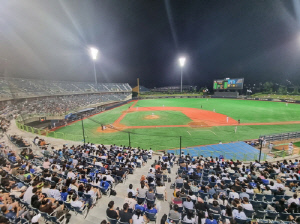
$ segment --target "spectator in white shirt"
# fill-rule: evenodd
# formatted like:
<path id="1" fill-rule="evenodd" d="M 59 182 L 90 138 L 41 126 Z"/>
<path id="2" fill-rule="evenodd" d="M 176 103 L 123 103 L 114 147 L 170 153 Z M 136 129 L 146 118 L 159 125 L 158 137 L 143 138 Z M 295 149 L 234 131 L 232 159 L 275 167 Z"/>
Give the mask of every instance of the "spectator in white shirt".
<path id="1" fill-rule="evenodd" d="M 77 194 L 74 194 L 71 201 L 71 205 L 76 208 L 82 209 L 84 206 L 85 205 L 84 202 L 78 200 Z"/>
<path id="2" fill-rule="evenodd" d="M 61 197 L 60 192 L 57 188 L 56 190 L 56 184 L 52 184 L 54 185 L 51 185 L 51 187 L 49 191 L 50 196 L 56 200 L 61 200 Z"/>
<path id="3" fill-rule="evenodd" d="M 239 219 L 243 220 L 247 220 L 247 217 L 243 211 L 243 209 L 240 205 L 238 208 L 239 209 L 234 209 L 233 212 L 233 217 Z"/>
<path id="4" fill-rule="evenodd" d="M 298 205 L 300 204 L 299 201 L 298 197 L 297 199 L 297 194 L 294 194 L 292 198 L 288 199 L 287 203 L 288 201 L 288 205 L 289 205 L 294 202 Z"/>
<path id="5" fill-rule="evenodd" d="M 235 199 L 235 198 L 239 199 L 239 194 L 234 191 L 234 189 L 231 189 L 231 192 L 229 194 L 229 198 L 231 199 Z"/>
<path id="6" fill-rule="evenodd" d="M 135 197 L 136 196 L 136 192 L 133 188 L 133 186 L 134 185 L 130 184 L 128 190 L 127 188 L 127 193 L 132 192 L 132 196 Z"/>
<path id="7" fill-rule="evenodd" d="M 253 207 L 252 204 L 249 203 L 249 199 L 245 197 L 243 198 L 243 202 L 242 206 L 244 209 L 253 211 Z"/>
<path id="8" fill-rule="evenodd" d="M 278 191 L 279 188 L 284 189 L 284 185 L 282 183 L 280 179 L 276 179 L 275 187 L 276 187 Z"/>
<path id="9" fill-rule="evenodd" d="M 75 179 L 76 177 L 76 176 L 72 171 L 72 169 L 69 169 L 69 171 L 67 175 L 67 179 L 70 178 L 71 179 Z"/>

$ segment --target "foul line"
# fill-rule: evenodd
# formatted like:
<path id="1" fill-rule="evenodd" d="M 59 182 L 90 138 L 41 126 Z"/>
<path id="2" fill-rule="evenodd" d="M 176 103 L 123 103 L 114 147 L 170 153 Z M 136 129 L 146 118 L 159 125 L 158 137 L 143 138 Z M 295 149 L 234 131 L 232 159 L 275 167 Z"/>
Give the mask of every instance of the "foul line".
<path id="1" fill-rule="evenodd" d="M 215 135 L 217 136 L 216 133 L 210 130 L 209 131 L 211 132 Z"/>
<path id="2" fill-rule="evenodd" d="M 189 135 L 191 135 L 189 131 L 187 131 Z"/>

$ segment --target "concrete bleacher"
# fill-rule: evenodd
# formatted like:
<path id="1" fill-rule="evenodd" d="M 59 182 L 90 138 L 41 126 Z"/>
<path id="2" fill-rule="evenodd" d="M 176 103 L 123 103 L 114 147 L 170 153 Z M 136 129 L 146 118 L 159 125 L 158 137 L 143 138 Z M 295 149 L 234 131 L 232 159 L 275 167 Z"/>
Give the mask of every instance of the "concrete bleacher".
<path id="1" fill-rule="evenodd" d="M 181 150 L 186 154 L 188 153 L 192 156 L 199 156 L 203 155 L 205 157 L 218 157 L 221 155 L 223 155 L 225 159 L 231 159 L 236 160 L 236 159 L 244 161 L 252 161 L 258 159 L 259 155 L 259 150 L 251 146 L 244 142 L 238 142 L 234 143 L 220 144 L 213 145 L 199 146 L 185 148 Z M 170 150 L 167 152 L 171 153 L 174 153 L 178 155 L 180 150 L 176 149 L 177 150 Z M 262 152 L 261 159 L 267 158 L 271 158 Z"/>

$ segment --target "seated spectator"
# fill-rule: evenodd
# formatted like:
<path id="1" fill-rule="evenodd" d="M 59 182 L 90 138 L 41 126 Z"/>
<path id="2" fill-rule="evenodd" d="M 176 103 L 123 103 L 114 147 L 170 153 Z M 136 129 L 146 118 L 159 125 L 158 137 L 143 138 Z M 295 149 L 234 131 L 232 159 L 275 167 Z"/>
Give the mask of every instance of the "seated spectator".
<path id="1" fill-rule="evenodd" d="M 103 178 L 100 183 L 100 187 L 106 190 L 110 187 L 110 184 L 106 181 L 106 177 L 103 177 Z"/>
<path id="2" fill-rule="evenodd" d="M 196 224 L 196 220 L 194 216 L 193 212 L 188 211 L 186 214 L 187 215 L 183 218 L 183 222 L 192 224 Z"/>
<path id="3" fill-rule="evenodd" d="M 167 201 L 167 196 L 166 187 L 164 186 L 163 185 L 161 182 L 157 182 L 156 193 L 156 194 L 160 194 L 164 195 L 165 200 Z"/>
<path id="4" fill-rule="evenodd" d="M 83 209 L 84 205 L 85 207 L 85 202 L 80 200 L 79 199 L 77 195 L 75 193 L 72 197 L 72 199 L 71 203 L 72 207 L 76 208 L 80 210 Z"/>
<path id="5" fill-rule="evenodd" d="M 67 199 L 68 194 L 67 189 L 67 188 L 65 185 L 62 189 L 62 190 L 61 194 L 60 192 L 61 200 L 66 201 Z"/>
<path id="6" fill-rule="evenodd" d="M 194 203 L 192 202 L 190 197 L 188 196 L 186 201 L 184 203 L 183 201 L 183 206 L 185 209 L 189 209 L 189 210 L 194 208 Z"/>
<path id="7" fill-rule="evenodd" d="M 52 183 L 54 184 L 51 184 L 50 191 L 49 190 L 50 197 L 55 199 L 56 200 L 61 200 L 60 192 L 57 188 L 56 190 L 56 184 Z"/>
<path id="8" fill-rule="evenodd" d="M 231 219 L 233 215 L 232 214 L 232 209 L 230 205 L 227 205 L 225 210 L 221 210 L 223 211 L 221 213 L 223 217 L 224 216 L 231 217 Z M 222 223 L 229 224 L 230 224 L 230 220 L 226 218 L 222 220 L 224 222 Z"/>
<path id="9" fill-rule="evenodd" d="M 242 188 L 242 192 L 240 193 L 239 198 L 243 199 L 245 197 L 249 199 L 250 197 L 248 193 L 246 193 L 246 189 L 244 188 Z"/>
<path id="10" fill-rule="evenodd" d="M 137 191 L 133 190 L 133 185 L 131 184 L 129 184 L 129 188 L 127 189 L 127 193 L 132 192 L 132 196 L 135 197 L 136 196 L 136 192 Z"/>
<path id="11" fill-rule="evenodd" d="M 181 219 L 181 215 L 178 211 L 178 207 L 179 209 L 178 205 L 175 204 L 173 207 L 174 208 L 170 210 L 169 214 L 169 218 L 173 220 L 177 220 Z"/>
<path id="12" fill-rule="evenodd" d="M 267 195 L 272 195 L 272 191 L 271 191 L 269 186 L 266 186 L 266 188 L 262 193 L 262 194 Z"/>
<path id="13" fill-rule="evenodd" d="M 235 192 L 236 191 L 232 188 L 230 193 L 229 194 L 229 199 L 233 200 L 234 199 L 236 198 L 239 199 L 239 194 Z"/>
<path id="14" fill-rule="evenodd" d="M 249 199 L 245 197 L 244 196 L 243 201 L 242 207 L 247 210 L 252 210 L 250 211 L 254 210 L 252 205 L 253 204 L 249 203 Z"/>
<path id="15" fill-rule="evenodd" d="M 143 224 L 144 222 L 144 218 L 142 214 L 142 211 L 139 209 L 137 209 L 132 217 L 132 224 Z"/>
<path id="16" fill-rule="evenodd" d="M 131 224 L 132 222 L 132 212 L 131 214 L 128 210 L 129 206 L 128 203 L 125 203 L 123 206 L 123 211 L 122 209 L 119 213 L 120 218 L 120 222 L 130 223 Z"/>
<path id="17" fill-rule="evenodd" d="M 218 202 L 217 201 L 213 201 L 213 203 L 208 205 L 208 213 L 215 214 L 221 214 L 221 209 Z"/>
<path id="18" fill-rule="evenodd" d="M 149 201 L 150 200 L 154 201 L 156 199 L 154 191 L 152 187 L 150 187 L 148 192 L 146 193 L 146 197 Z"/>
<path id="19" fill-rule="evenodd" d="M 106 211 L 107 218 L 108 217 L 112 219 L 119 219 L 119 211 L 114 209 L 114 201 L 110 201 L 108 205 L 108 207 Z"/>
<path id="20" fill-rule="evenodd" d="M 129 209 L 134 210 L 135 208 L 136 203 L 137 203 L 135 199 L 132 198 L 132 192 L 129 192 L 128 195 L 127 199 L 126 197 L 124 203 L 128 204 L 129 205 Z"/>
<path id="21" fill-rule="evenodd" d="M 148 202 L 147 207 L 145 211 L 152 214 L 157 214 L 158 213 L 158 209 L 157 211 L 156 206 L 151 203 L 149 203 Z M 146 218 L 149 223 L 149 220 L 146 216 Z"/>
<path id="22" fill-rule="evenodd" d="M 217 224 L 217 221 L 214 219 L 212 214 L 209 214 L 206 220 L 205 219 L 205 224 Z"/>
<path id="23" fill-rule="evenodd" d="M 137 189 L 137 193 L 138 193 L 137 197 L 140 198 L 146 198 L 146 194 L 148 190 L 147 186 L 146 188 L 145 185 L 145 184 L 142 180 L 141 185 L 141 187 Z"/>
<path id="24" fill-rule="evenodd" d="M 144 201 L 142 199 L 138 199 L 137 202 L 137 204 L 135 204 L 135 210 L 140 210 L 142 214 L 143 213 L 144 213 L 146 209 L 144 208 L 143 203 Z"/>
<path id="25" fill-rule="evenodd" d="M 288 207 L 286 211 L 288 213 L 298 213 L 299 211 L 297 204 L 294 202 L 292 202 Z"/>
<path id="26" fill-rule="evenodd" d="M 238 208 L 233 210 L 233 217 L 239 219 L 243 220 L 247 220 L 247 218 L 244 212 L 243 213 L 243 208 L 240 206 L 238 206 Z"/>
<path id="27" fill-rule="evenodd" d="M 292 204 L 293 202 L 297 205 L 299 205 L 300 203 L 299 204 L 299 199 L 296 197 L 298 197 L 297 194 L 294 194 L 292 198 L 288 199 L 287 204 L 288 202 L 288 206 Z"/>

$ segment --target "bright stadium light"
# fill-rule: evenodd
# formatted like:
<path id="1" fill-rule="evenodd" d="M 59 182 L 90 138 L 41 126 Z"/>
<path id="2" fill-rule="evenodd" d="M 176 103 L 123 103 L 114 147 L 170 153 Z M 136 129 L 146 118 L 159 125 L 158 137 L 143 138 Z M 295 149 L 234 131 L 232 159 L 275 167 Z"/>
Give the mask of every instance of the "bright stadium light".
<path id="1" fill-rule="evenodd" d="M 94 69 L 95 83 L 96 85 L 97 83 L 97 78 L 96 73 L 95 62 L 97 58 L 98 54 L 98 52 L 99 52 L 97 48 L 91 47 L 90 48 L 90 55 L 93 61 Z"/>
<path id="2" fill-rule="evenodd" d="M 186 59 L 185 57 L 181 57 L 177 60 L 179 60 L 179 63 L 180 67 L 184 67 Z"/>
<path id="3" fill-rule="evenodd" d="M 98 53 L 99 52 L 97 48 L 91 47 L 90 50 L 90 54 L 92 59 L 95 60 L 97 59 Z"/>
<path id="4" fill-rule="evenodd" d="M 185 64 L 186 60 L 186 58 L 185 57 L 181 57 L 178 59 L 179 63 L 179 64 L 181 68 L 181 89 L 180 90 L 182 94 L 182 80 L 183 68 Z"/>

